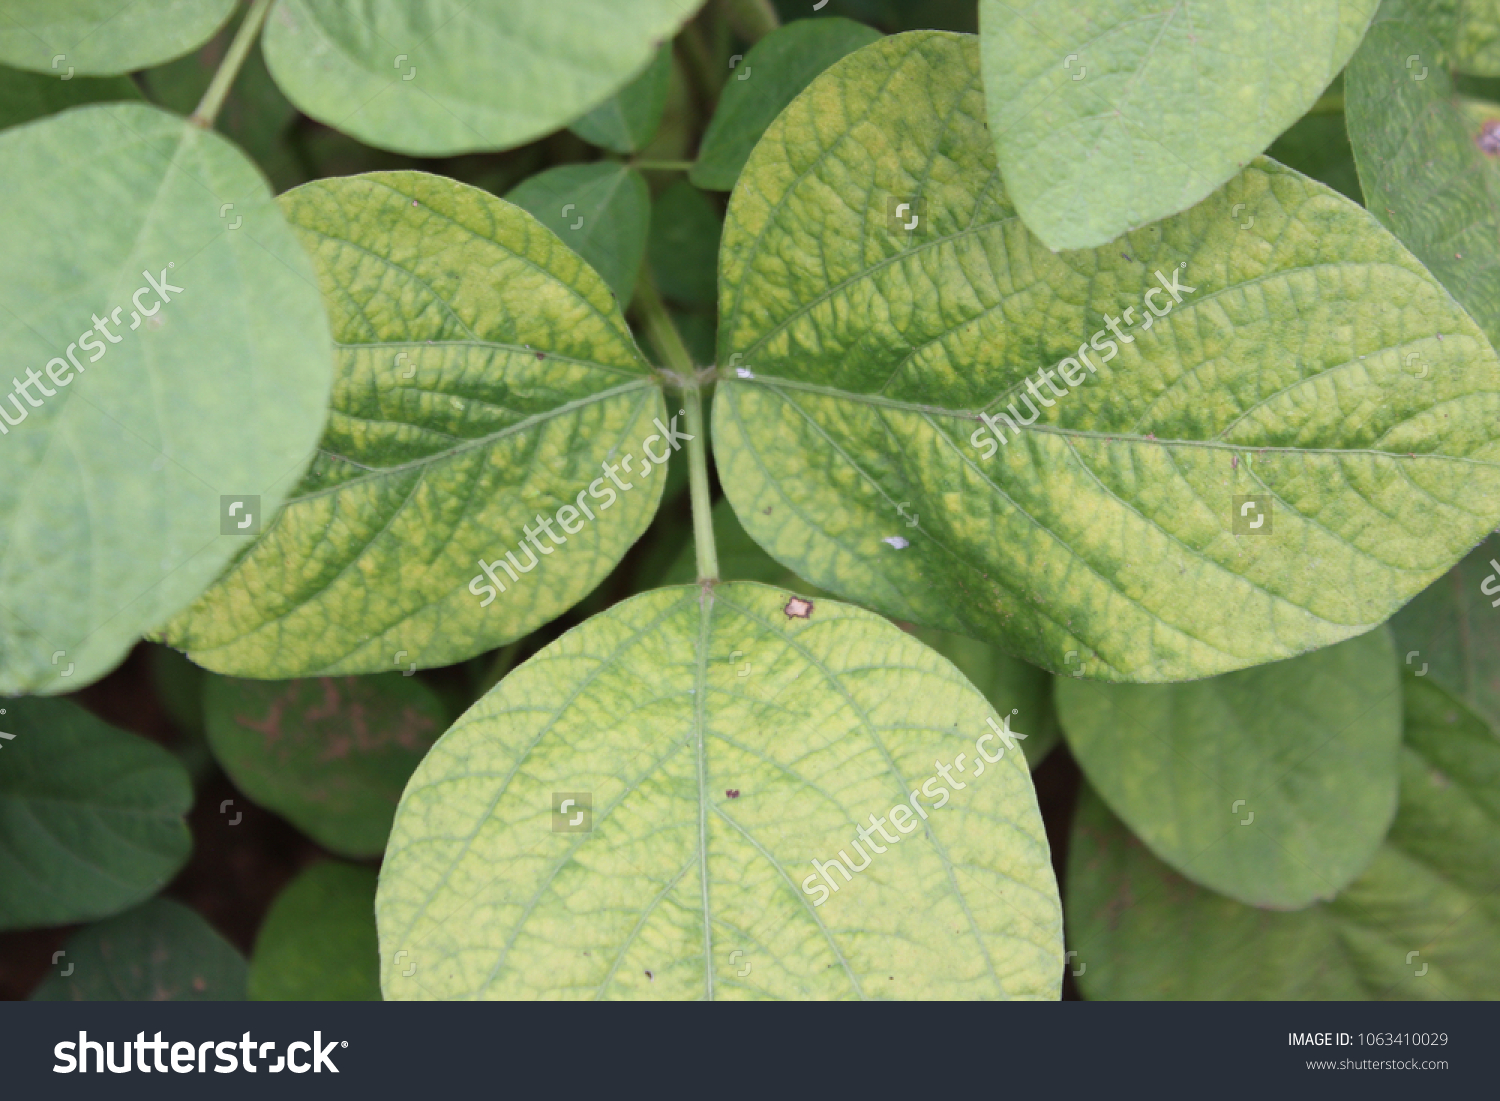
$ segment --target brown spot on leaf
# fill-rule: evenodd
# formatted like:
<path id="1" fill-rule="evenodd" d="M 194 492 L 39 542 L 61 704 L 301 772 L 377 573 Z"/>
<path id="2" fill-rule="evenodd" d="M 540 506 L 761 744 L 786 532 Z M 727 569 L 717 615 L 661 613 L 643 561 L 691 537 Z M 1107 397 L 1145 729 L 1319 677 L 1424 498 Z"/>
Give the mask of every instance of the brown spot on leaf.
<path id="1" fill-rule="evenodd" d="M 800 618 L 809 619 L 814 606 L 812 601 L 793 596 L 789 599 L 783 610 L 789 618 Z"/>
<path id="2" fill-rule="evenodd" d="M 1500 156 L 1500 119 L 1489 119 L 1484 122 L 1480 132 L 1475 138 L 1476 145 L 1487 155 L 1493 157 Z"/>
<path id="3" fill-rule="evenodd" d="M 737 799 L 740 795 L 739 789 L 726 789 L 725 796 L 731 799 Z"/>

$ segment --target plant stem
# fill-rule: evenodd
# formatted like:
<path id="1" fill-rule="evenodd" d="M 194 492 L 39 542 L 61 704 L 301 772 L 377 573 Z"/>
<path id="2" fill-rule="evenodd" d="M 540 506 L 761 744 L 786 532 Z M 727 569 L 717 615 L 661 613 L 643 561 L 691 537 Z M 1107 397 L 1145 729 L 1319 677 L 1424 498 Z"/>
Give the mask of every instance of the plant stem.
<path id="1" fill-rule="evenodd" d="M 690 161 L 666 161 L 639 160 L 631 162 L 631 167 L 644 171 L 690 171 L 696 162 Z"/>
<path id="2" fill-rule="evenodd" d="M 680 377 L 687 434 L 692 436 L 687 445 L 690 493 L 698 576 L 700 580 L 718 580 L 718 564 L 712 524 L 712 514 L 707 473 L 705 420 L 702 407 L 701 386 L 691 357 L 649 274 L 644 272 L 638 283 L 635 302 L 646 331 L 671 370 Z"/>
<path id="3" fill-rule="evenodd" d="M 683 396 L 686 406 L 686 430 L 693 437 L 688 443 L 690 495 L 698 578 L 700 580 L 718 580 L 719 569 L 713 531 L 712 514 L 706 464 L 706 425 L 702 408 L 700 385 L 695 379 L 690 386 L 684 387 Z"/>
<path id="4" fill-rule="evenodd" d="M 725 16 L 737 34 L 748 43 L 753 44 L 780 27 L 780 19 L 770 0 L 723 0 Z"/>
<path id="5" fill-rule="evenodd" d="M 267 16 L 272 0 L 253 0 L 251 7 L 240 26 L 225 56 L 198 106 L 190 117 L 189 122 L 204 129 L 211 129 L 233 83 Z"/>

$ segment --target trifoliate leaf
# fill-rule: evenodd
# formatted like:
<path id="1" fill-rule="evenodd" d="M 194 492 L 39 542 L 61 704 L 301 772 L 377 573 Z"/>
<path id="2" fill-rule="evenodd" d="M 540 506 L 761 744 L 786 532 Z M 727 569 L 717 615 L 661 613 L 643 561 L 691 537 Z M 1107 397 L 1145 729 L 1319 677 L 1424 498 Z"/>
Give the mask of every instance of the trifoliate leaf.
<path id="1" fill-rule="evenodd" d="M 622 308 L 631 302 L 645 249 L 651 213 L 651 198 L 645 180 L 634 170 L 616 162 L 605 162 L 557 167 L 527 179 L 507 195 L 506 200 L 526 210 L 584 259 L 606 282 Z"/>
<path id="2" fill-rule="evenodd" d="M 1060 916 L 1043 828 L 1024 761 L 991 730 L 1004 729 L 980 694 L 942 657 L 868 612 L 828 600 L 802 601 L 752 582 L 660 589 L 618 604 L 565 635 L 509 674 L 440 740 L 412 778 L 397 814 L 376 903 L 386 998 L 1056 998 L 1061 972 Z"/>
<path id="3" fill-rule="evenodd" d="M 1073 968 L 1085 996 L 1097 999 L 1431 1000 L 1493 998 L 1500 980 L 1500 847 L 1500 742 L 1462 705 L 1426 679 L 1407 677 L 1400 808 L 1391 832 L 1368 869 L 1335 899 L 1292 913 L 1274 913 L 1245 906 L 1181 879 L 1139 844 L 1090 791 L 1080 801 L 1069 851 L 1068 922 Z"/>
<path id="4" fill-rule="evenodd" d="M 1466 704 L 1495 731 L 1500 732 L 1500 536 L 1493 535 L 1395 615 L 1390 623 L 1397 643 L 1397 656 L 1406 672 L 1419 677 L 1427 677 Z"/>
<path id="5" fill-rule="evenodd" d="M 110 726 L 68 701 L 19 698 L 0 701 L 0 835 L 0 929 L 69 924 L 102 918 L 130 907 L 158 892 L 188 857 L 192 842 L 183 818 L 192 802 L 192 786 L 184 769 L 170 753 L 153 743 Z"/>
<path id="6" fill-rule="evenodd" d="M 412 677 L 391 673 L 367 677 L 322 678 L 281 682 L 214 677 L 207 684 L 204 703 L 209 741 L 215 756 L 237 787 L 258 804 L 279 813 L 331 852 L 357 857 L 378 855 L 384 848 L 399 795 L 417 764 L 445 726 L 445 708 L 434 692 Z"/>
<path id="7" fill-rule="evenodd" d="M 330 422 L 312 471 L 258 543 L 166 631 L 170 642 L 210 669 L 241 676 L 282 678 L 450 665 L 520 637 L 574 605 L 606 575 L 647 525 L 657 506 L 662 479 L 650 455 L 666 460 L 681 431 L 605 284 L 579 257 L 523 210 L 476 189 L 423 173 L 383 173 L 313 182 L 282 196 L 283 208 L 311 252 L 335 331 L 338 376 Z"/>
<path id="8" fill-rule="evenodd" d="M 1346 96 L 1348 126 L 1369 210 L 1404 242 L 1479 323 L 1493 343 L 1500 342 L 1500 243 L 1494 228 L 1500 216 L 1500 107 L 1476 110 L 1455 95 L 1449 73 L 1436 62 L 1438 43 L 1405 4 L 1387 4 L 1349 66 Z M 1405 369 L 1420 385 L 1439 389 L 1447 380 L 1438 378 L 1438 366 L 1414 348 L 1405 355 Z M 1403 65 L 1406 58 L 1415 58 L 1419 64 Z"/>
<path id="9" fill-rule="evenodd" d="M 1305 112 L 1343 68 L 1371 20 L 1380 0 L 1319 0 L 1270 8 L 1253 0 L 1224 0 L 1208 5 L 1188 5 L 1172 0 L 1090 0 L 1061 7 L 1049 0 L 980 0 L 981 47 L 989 124 L 1007 191 L 1026 225 L 1052 250 L 1095 248 L 1140 227 L 1187 209 L 1224 184 Z"/>
<path id="10" fill-rule="evenodd" d="M 452 9 L 444 0 L 409 0 L 352 7 L 337 0 L 280 0 L 268 19 L 264 42 L 268 68 L 291 100 L 308 115 L 371 145 L 423 157 L 514 147 L 573 122 L 633 80 L 699 6 L 698 0 L 481 0 Z"/>
<path id="11" fill-rule="evenodd" d="M 9 0 L 0 19 L 0 63 L 47 74 L 66 81 L 77 75 L 117 75 L 152 66 L 187 53 L 208 39 L 227 21 L 236 6 L 236 0 L 170 0 L 147 3 L 122 3 L 117 0 Z"/>
<path id="12" fill-rule="evenodd" d="M 37 1001 L 238 1001 L 246 999 L 246 963 L 237 950 L 194 911 L 170 899 L 156 898 L 133 910 L 76 932 L 58 955 L 49 975 L 31 996 Z"/>
<path id="13" fill-rule="evenodd" d="M 1053 255 L 1023 229 L 1000 184 L 986 130 L 973 40 L 930 32 L 885 39 L 837 63 L 778 117 L 747 166 L 730 204 L 722 251 L 715 459 L 727 495 L 753 538 L 807 581 L 895 617 L 979 637 L 1060 675 L 1087 663 L 1089 677 L 1135 681 L 1189 679 L 1287 657 L 1371 630 L 1500 522 L 1500 360 L 1450 295 L 1366 212 L 1320 185 L 1263 158 L 1193 209 L 1094 252 Z M 1434 381 L 1418 381 L 1404 366 L 1414 353 L 1433 366 Z M 920 521 L 896 529 L 898 505 Z"/>
<path id="14" fill-rule="evenodd" d="M 143 633 L 156 628 L 202 591 L 270 516 L 307 465 L 325 419 L 332 369 L 328 324 L 309 262 L 254 166 L 223 138 L 145 104 L 82 107 L 0 133 L 0 174 L 11 200 L 0 210 L 0 235 L 15 260 L 0 276 L 0 372 L 13 387 L 0 406 L 0 692 L 47 694 L 74 690 L 107 672 Z M 76 156 L 90 149 L 99 171 L 77 172 Z"/>
<path id="15" fill-rule="evenodd" d="M 1168 685 L 1112 685 L 1066 677 L 1057 679 L 1057 706 L 1069 746 L 1094 789 L 1156 855 L 1189 879 L 1249 905 L 1292 910 L 1335 895 L 1369 865 L 1396 813 L 1402 719 L 1400 678 L 1389 631 L 1383 629 L 1300 657 L 1198 681 Z"/>
<path id="16" fill-rule="evenodd" d="M 586 141 L 621 154 L 637 152 L 651 142 L 661 124 L 672 72 L 672 52 L 670 44 L 664 44 L 642 74 L 609 99 L 572 124 L 571 131 Z"/>
<path id="17" fill-rule="evenodd" d="M 878 31 L 846 18 L 794 20 L 761 39 L 733 68 L 703 139 L 697 160 L 689 176 L 693 184 L 704 189 L 730 191 L 758 141 L 778 114 L 817 76 L 836 61 L 881 37 Z"/>
<path id="18" fill-rule="evenodd" d="M 334 862 L 320 862 L 306 869 L 278 895 L 258 932 L 249 970 L 249 996 L 254 1000 L 287 1001 L 333 1001 L 380 1000 L 379 965 L 374 912 L 377 878 L 372 869 Z"/>

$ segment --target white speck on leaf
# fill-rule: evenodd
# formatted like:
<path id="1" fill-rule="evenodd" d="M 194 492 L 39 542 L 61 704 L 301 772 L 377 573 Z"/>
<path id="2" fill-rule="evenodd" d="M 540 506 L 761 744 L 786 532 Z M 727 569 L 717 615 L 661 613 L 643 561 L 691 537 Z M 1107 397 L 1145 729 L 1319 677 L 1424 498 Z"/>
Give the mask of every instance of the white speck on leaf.
<path id="1" fill-rule="evenodd" d="M 881 541 L 899 550 L 910 546 L 908 539 L 898 535 L 884 537 Z"/>

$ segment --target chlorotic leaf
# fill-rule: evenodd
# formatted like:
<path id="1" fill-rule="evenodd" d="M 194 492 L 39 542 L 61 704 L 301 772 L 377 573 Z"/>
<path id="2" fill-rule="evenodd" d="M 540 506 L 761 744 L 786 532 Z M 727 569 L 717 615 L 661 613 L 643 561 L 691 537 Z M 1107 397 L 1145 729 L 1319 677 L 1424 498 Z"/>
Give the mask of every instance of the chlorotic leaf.
<path id="1" fill-rule="evenodd" d="M 1292 913 L 1273 913 L 1240 904 L 1185 881 L 1149 854 L 1087 789 L 1080 800 L 1069 851 L 1068 924 L 1075 972 L 1085 996 L 1096 999 L 1439 1000 L 1493 998 L 1500 976 L 1500 806 L 1500 741 L 1461 704 L 1429 681 L 1407 676 L 1400 808 L 1390 834 L 1368 869 L 1335 899 Z"/>
<path id="2" fill-rule="evenodd" d="M 817 79 L 769 129 L 732 195 L 721 254 L 720 339 L 713 430 L 720 481 L 750 536 L 807 581 L 891 616 L 981 638 L 1052 672 L 1134 681 L 1186 680 L 1291 656 L 1371 630 L 1500 522 L 1500 364 L 1482 333 L 1402 245 L 1348 199 L 1262 158 L 1197 207 L 1092 253 L 1051 254 L 1019 224 L 1000 184 L 984 122 L 975 46 L 962 36 L 927 33 L 891 37 L 851 55 Z M 1417 381 L 1404 365 L 1413 353 L 1433 366 L 1435 381 Z"/>
<path id="3" fill-rule="evenodd" d="M 1397 645 L 1397 655 L 1407 673 L 1428 678 L 1462 701 L 1494 730 L 1500 733 L 1500 535 L 1492 535 L 1394 616 L 1391 622 Z"/>
<path id="4" fill-rule="evenodd" d="M 621 154 L 635 153 L 651 142 L 661 124 L 672 73 L 672 49 L 665 43 L 657 52 L 655 58 L 639 76 L 613 96 L 573 123 L 571 131 L 586 141 Z"/>
<path id="5" fill-rule="evenodd" d="M 406 172 L 314 181 L 282 196 L 283 207 L 312 253 L 338 343 L 334 407 L 315 467 L 256 545 L 167 630 L 168 640 L 210 670 L 244 676 L 279 678 L 439 666 L 461 661 L 524 635 L 572 606 L 604 578 L 647 525 L 659 502 L 662 479 L 642 449 L 665 460 L 672 450 L 654 423 L 668 416 L 661 393 L 605 283 L 559 240 L 523 211 L 491 195 L 440 177 Z"/>
<path id="6" fill-rule="evenodd" d="M 630 303 L 645 250 L 651 211 L 650 191 L 639 173 L 624 165 L 608 161 L 585 165 L 570 165 L 550 169 L 526 180 L 505 197 L 527 211 L 576 252 L 605 280 L 622 308 Z"/>
<path id="7" fill-rule="evenodd" d="M 367 677 L 329 677 L 281 682 L 210 677 L 203 697 L 208 737 L 216 758 L 238 788 L 258 804 L 279 813 L 331 852 L 357 857 L 376 856 L 384 849 L 398 798 L 414 768 L 445 726 L 445 708 L 435 693 L 414 678 L 393 673 Z"/>
<path id="8" fill-rule="evenodd" d="M 1024 762 L 993 734 L 994 712 L 949 662 L 871 613 L 831 601 L 801 602 L 752 582 L 655 590 L 622 602 L 563 636 L 506 677 L 453 727 L 423 761 L 403 797 L 384 862 L 376 908 L 386 998 L 1056 998 L 1061 974 L 1060 915 L 1044 832 Z M 869 850 L 852 844 L 858 828 L 873 839 Z M 864 855 L 844 874 L 841 852 Z M 743 659 L 755 663 L 752 676 L 737 675 Z M 839 890 L 822 885 L 814 860 Z"/>
<path id="9" fill-rule="evenodd" d="M 47 75 L 0 67 L 0 130 L 57 113 L 71 107 L 92 103 L 141 100 L 141 93 L 128 77 L 89 78 L 78 77 L 65 81 Z"/>
<path id="10" fill-rule="evenodd" d="M 1414 20 L 1407 5 L 1386 5 L 1350 65 L 1345 87 L 1348 125 L 1362 186 L 1371 212 L 1403 241 L 1480 324 L 1492 343 L 1500 342 L 1500 244 L 1494 227 L 1500 216 L 1500 106 L 1475 109 L 1455 95 L 1450 75 L 1436 62 L 1438 46 L 1423 23 Z M 1436 365 L 1414 348 L 1403 365 L 1413 379 L 1430 387 L 1441 386 Z M 1431 61 L 1408 67 L 1403 62 L 1408 56 Z"/>
<path id="11" fill-rule="evenodd" d="M 334 862 L 320 862 L 306 869 L 277 896 L 258 933 L 249 971 L 249 997 L 254 1000 L 287 1001 L 357 1001 L 380 1000 L 379 963 L 374 911 L 377 877 L 372 869 Z"/>
<path id="12" fill-rule="evenodd" d="M 0 21 L 0 63 L 70 81 L 77 75 L 118 75 L 155 65 L 187 53 L 211 37 L 230 17 L 237 0 L 168 0 L 151 3 L 121 3 L 115 0 L 9 0 Z"/>
<path id="13" fill-rule="evenodd" d="M 192 788 L 184 769 L 168 751 L 135 735 L 113 728 L 67 700 L 5 699 L 0 722 L 0 834 L 0 930 L 66 924 L 103 918 L 137 904 L 160 890 L 188 857 L 192 842 L 183 818 L 192 803 Z"/>
<path id="14" fill-rule="evenodd" d="M 1198 681 L 1167 685 L 1116 685 L 1058 677 L 1057 705 L 1069 746 L 1094 789 L 1156 856 L 1190 879 L 1248 905 L 1291 910 L 1333 897 L 1366 868 L 1386 835 L 1396 811 L 1402 722 L 1400 677 L 1389 630 L 1383 629 L 1300 657 Z"/>
<path id="15" fill-rule="evenodd" d="M 278 84 L 303 112 L 370 145 L 423 157 L 514 147 L 567 125 L 631 82 L 698 7 L 698 0 L 483 0 L 453 8 L 443 0 L 420 0 L 352 6 L 336 0 L 280 0 L 268 19 L 264 42 L 267 63 Z"/>
<path id="16" fill-rule="evenodd" d="M 0 274 L 0 371 L 15 379 L 0 416 L 0 692 L 55 693 L 74 690 L 106 673 L 142 634 L 157 627 L 200 593 L 273 512 L 311 458 L 326 414 L 332 371 L 329 331 L 310 263 L 253 165 L 223 138 L 144 104 L 81 107 L 0 133 L 0 174 L 11 200 L 0 209 L 0 236 L 17 262 Z M 79 149 L 94 149 L 99 172 L 78 173 L 75 161 Z"/>
<path id="17" fill-rule="evenodd" d="M 717 301 L 717 264 L 722 225 L 721 217 L 708 197 L 687 182 L 680 179 L 662 191 L 653 202 L 647 250 L 652 275 L 660 292 L 668 299 L 688 307 L 715 306 Z"/>
<path id="18" fill-rule="evenodd" d="M 909 632 L 952 662 L 1001 715 L 1016 707 L 1026 718 L 1027 736 L 1021 747 L 1033 769 L 1058 742 L 1061 733 L 1052 701 L 1052 677 L 1042 670 L 1009 656 L 991 645 L 953 633 L 922 627 L 908 627 Z M 725 498 L 713 507 L 713 522 L 720 576 L 726 580 L 756 581 L 796 595 L 818 598 L 829 596 L 775 561 L 749 537 Z M 664 584 L 690 583 L 697 577 L 695 557 L 690 530 L 685 544 L 663 580 Z M 753 672 L 753 662 L 745 661 L 736 674 L 748 676 Z"/>
<path id="19" fill-rule="evenodd" d="M 1130 231 L 1185 210 L 1220 187 L 1308 109 L 1349 60 L 1380 0 L 1320 0 L 1271 8 L 1252 0 L 1223 0 L 1209 5 L 1186 5 L 1174 0 L 1085 0 L 1062 8 L 1046 0 L 980 0 L 981 51 L 990 128 L 1008 193 L 1025 224 L 1052 250 L 1096 248 Z"/>
<path id="20" fill-rule="evenodd" d="M 170 899 L 156 898 L 134 909 L 76 932 L 57 955 L 54 969 L 31 996 L 37 1001 L 238 1001 L 246 999 L 246 963 L 238 951 L 194 911 Z"/>
<path id="21" fill-rule="evenodd" d="M 693 184 L 706 190 L 730 191 L 758 141 L 778 114 L 818 75 L 835 62 L 881 37 L 880 31 L 841 17 L 793 21 L 762 38 L 733 70 L 702 140 L 698 158 L 689 176 Z"/>

